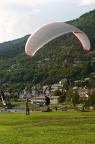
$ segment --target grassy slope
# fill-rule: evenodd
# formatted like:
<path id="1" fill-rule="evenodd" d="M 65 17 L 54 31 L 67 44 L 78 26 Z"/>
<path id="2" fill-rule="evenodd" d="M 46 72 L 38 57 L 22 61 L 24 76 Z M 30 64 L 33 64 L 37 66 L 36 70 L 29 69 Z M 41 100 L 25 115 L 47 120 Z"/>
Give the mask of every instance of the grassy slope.
<path id="1" fill-rule="evenodd" d="M 85 112 L 87 113 L 72 111 L 58 111 L 56 112 L 31 112 L 32 113 L 28 116 L 26 116 L 25 113 L 0 113 L 0 144 L 63 144 L 61 143 L 68 144 L 94 144 L 95 142 L 95 112 Z"/>

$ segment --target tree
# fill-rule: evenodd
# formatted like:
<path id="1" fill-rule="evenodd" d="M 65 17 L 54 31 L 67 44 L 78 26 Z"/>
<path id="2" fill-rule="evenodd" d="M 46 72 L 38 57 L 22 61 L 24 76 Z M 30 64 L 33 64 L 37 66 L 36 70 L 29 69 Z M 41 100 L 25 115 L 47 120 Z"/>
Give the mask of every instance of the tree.
<path id="1" fill-rule="evenodd" d="M 72 101 L 73 93 L 73 89 L 71 88 L 70 87 L 66 94 L 66 100 L 67 102 L 71 102 Z"/>
<path id="2" fill-rule="evenodd" d="M 92 105 L 94 110 L 95 105 L 95 91 L 93 91 L 90 95 L 89 99 L 90 105 L 91 107 Z"/>
<path id="3" fill-rule="evenodd" d="M 66 93 L 63 93 L 63 94 L 59 96 L 58 101 L 60 103 L 64 102 L 66 99 Z"/>
<path id="4" fill-rule="evenodd" d="M 79 95 L 77 91 L 73 92 L 72 102 L 74 106 L 77 104 L 79 104 Z"/>
<path id="5" fill-rule="evenodd" d="M 55 96 L 60 96 L 62 94 L 60 90 L 55 90 L 54 93 Z"/>

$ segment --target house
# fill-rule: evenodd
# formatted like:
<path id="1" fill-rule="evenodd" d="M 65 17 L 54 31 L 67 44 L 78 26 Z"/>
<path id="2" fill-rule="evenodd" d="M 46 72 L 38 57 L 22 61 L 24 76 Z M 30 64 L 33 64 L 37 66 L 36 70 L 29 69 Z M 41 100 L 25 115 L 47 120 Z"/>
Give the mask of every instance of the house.
<path id="1" fill-rule="evenodd" d="M 90 79 L 90 77 L 86 78 L 85 77 L 84 81 L 89 81 Z"/>
<path id="2" fill-rule="evenodd" d="M 95 63 L 95 57 L 91 57 L 91 62 L 94 63 Z"/>
<path id="3" fill-rule="evenodd" d="M 65 78 L 60 81 L 59 82 L 59 83 L 62 87 L 66 81 L 67 83 L 67 79 Z"/>
<path id="4" fill-rule="evenodd" d="M 89 97 L 88 92 L 89 94 L 89 89 L 85 88 L 78 88 L 78 93 L 81 99 L 82 98 L 88 98 Z"/>
<path id="5" fill-rule="evenodd" d="M 35 97 L 31 98 L 31 104 L 45 104 L 45 96 L 38 96 L 40 97 Z M 58 101 L 58 97 L 60 96 L 50 96 L 50 104 L 56 104 Z"/>
<path id="6" fill-rule="evenodd" d="M 45 96 L 38 96 L 40 97 L 35 97 L 31 98 L 31 104 L 45 104 Z"/>
<path id="7" fill-rule="evenodd" d="M 50 99 L 50 104 L 56 104 L 58 101 L 59 96 L 51 96 Z"/>

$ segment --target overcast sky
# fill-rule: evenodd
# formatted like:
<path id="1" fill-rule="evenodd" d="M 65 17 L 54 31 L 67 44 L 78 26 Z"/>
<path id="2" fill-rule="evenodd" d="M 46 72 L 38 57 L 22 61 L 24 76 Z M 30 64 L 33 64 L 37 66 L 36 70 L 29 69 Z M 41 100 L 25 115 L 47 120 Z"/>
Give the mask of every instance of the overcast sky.
<path id="1" fill-rule="evenodd" d="M 64 22 L 75 19 L 79 17 L 85 13 L 91 11 L 95 9 L 95 0 L 0 0 L 0 43 L 7 41 L 12 40 L 23 37 L 24 36 L 28 34 L 32 34 L 32 32 L 38 28 L 38 27 L 50 22 L 54 22 L 59 21 Z"/>

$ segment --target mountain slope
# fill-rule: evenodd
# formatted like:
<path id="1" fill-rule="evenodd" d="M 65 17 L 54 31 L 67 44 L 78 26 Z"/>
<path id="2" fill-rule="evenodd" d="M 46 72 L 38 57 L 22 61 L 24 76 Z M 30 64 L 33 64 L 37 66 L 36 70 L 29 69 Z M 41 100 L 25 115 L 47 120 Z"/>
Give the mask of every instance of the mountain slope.
<path id="1" fill-rule="evenodd" d="M 51 41 L 38 51 L 32 59 L 25 55 L 25 44 L 29 36 L 29 35 L 26 36 L 20 39 L 15 40 L 3 43 L 0 44 L 0 86 L 4 83 L 11 83 L 9 84 L 17 83 L 21 83 L 25 84 L 25 83 L 29 82 L 32 84 L 36 84 L 41 83 L 42 85 L 45 84 L 50 84 L 55 83 L 59 81 L 64 78 L 67 78 L 69 82 L 73 84 L 73 81 L 79 79 L 83 79 L 90 76 L 91 76 L 92 71 L 94 74 L 95 70 L 95 67 L 93 62 L 92 64 L 92 60 L 95 56 L 95 49 L 94 51 L 95 45 L 95 33 L 94 35 L 95 29 L 95 10 L 92 11 L 87 13 L 78 18 L 78 19 L 67 22 L 68 23 L 73 25 L 84 31 L 88 36 L 90 38 L 91 44 L 91 51 L 88 53 L 84 52 L 80 43 L 72 34 L 67 34 L 63 36 L 61 36 Z"/>

